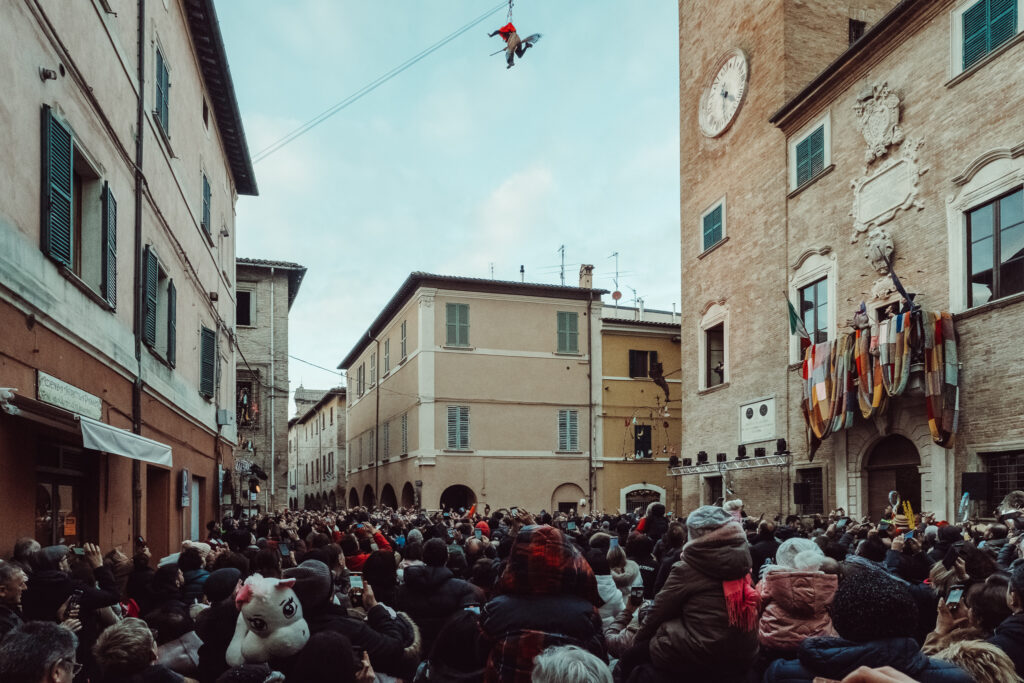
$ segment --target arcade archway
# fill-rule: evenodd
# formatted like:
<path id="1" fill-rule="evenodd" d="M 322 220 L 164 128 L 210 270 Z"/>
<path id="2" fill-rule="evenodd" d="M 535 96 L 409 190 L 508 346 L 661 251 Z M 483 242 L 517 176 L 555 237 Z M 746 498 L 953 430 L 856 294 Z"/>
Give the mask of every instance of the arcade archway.
<path id="1" fill-rule="evenodd" d="M 406 482 L 402 489 L 401 503 L 403 507 L 408 508 L 415 507 L 415 492 L 412 483 Z"/>
<path id="2" fill-rule="evenodd" d="M 367 507 L 373 507 L 376 503 L 376 497 L 374 493 L 373 489 L 368 483 L 364 488 L 362 499 L 363 505 Z"/>
<path id="3" fill-rule="evenodd" d="M 359 498 L 357 490 L 354 488 L 350 490 L 349 499 L 349 507 L 354 508 L 359 506 Z"/>
<path id="4" fill-rule="evenodd" d="M 440 498 L 440 506 L 442 510 L 449 509 L 457 510 L 461 508 L 469 509 L 477 500 L 475 493 L 468 487 L 464 485 L 458 484 L 450 486 L 444 490 Z"/>
<path id="5" fill-rule="evenodd" d="M 385 484 L 381 492 L 381 505 L 392 508 L 397 508 L 397 497 L 393 487 L 389 484 Z"/>
<path id="6" fill-rule="evenodd" d="M 551 506 L 549 509 L 552 513 L 558 511 L 567 512 L 578 508 L 580 499 L 585 499 L 586 494 L 581 487 L 574 483 L 563 483 L 554 490 L 551 499 Z"/>

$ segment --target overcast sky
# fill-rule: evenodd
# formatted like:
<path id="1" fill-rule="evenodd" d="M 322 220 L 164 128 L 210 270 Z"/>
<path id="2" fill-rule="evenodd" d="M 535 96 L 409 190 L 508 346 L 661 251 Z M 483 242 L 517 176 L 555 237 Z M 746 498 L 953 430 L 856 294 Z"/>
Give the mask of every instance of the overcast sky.
<path id="1" fill-rule="evenodd" d="M 669 310 L 680 301 L 677 4 L 675 0 L 517 0 L 512 17 L 521 37 L 540 32 L 544 39 L 509 71 L 502 56 L 488 56 L 504 43 L 485 34 L 505 24 L 506 7 L 255 166 L 259 197 L 240 197 L 237 207 L 237 256 L 299 262 L 309 269 L 290 315 L 290 354 L 333 370 L 412 270 L 461 276 L 492 277 L 516 281 L 522 264 L 529 282 L 560 283 L 558 246 L 565 244 L 566 284 L 576 284 L 580 263 L 595 264 L 595 286 L 612 290 L 616 261 L 608 256 L 617 251 L 623 304 L 642 296 L 648 308 Z M 285 135 L 497 5 L 478 0 L 217 0 L 217 9 L 252 157 Z M 291 359 L 290 387 L 328 388 L 344 381 L 338 376 Z"/>

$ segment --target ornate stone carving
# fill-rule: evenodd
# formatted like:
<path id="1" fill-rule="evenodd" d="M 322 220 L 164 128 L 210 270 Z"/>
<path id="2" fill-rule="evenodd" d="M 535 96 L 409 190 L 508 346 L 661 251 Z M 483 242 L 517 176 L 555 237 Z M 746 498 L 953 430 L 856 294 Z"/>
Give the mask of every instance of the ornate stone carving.
<path id="1" fill-rule="evenodd" d="M 877 227 L 870 231 L 865 242 L 865 258 L 870 262 L 873 269 L 879 274 L 888 275 L 889 271 L 887 259 L 891 260 L 894 250 L 893 238 L 884 227 Z"/>
<path id="2" fill-rule="evenodd" d="M 872 228 L 890 221 L 900 209 L 907 210 L 913 207 L 920 210 L 925 207 L 918 197 L 920 176 L 927 172 L 928 168 L 919 166 L 917 150 L 922 146 L 923 140 L 908 139 L 901 145 L 899 157 L 890 157 L 874 172 L 850 181 L 854 194 L 853 206 L 850 214 L 854 220 L 854 231 L 850 243 L 856 243 L 861 234 L 867 232 Z"/>
<path id="3" fill-rule="evenodd" d="M 853 109 L 858 118 L 857 127 L 864 137 L 867 144 L 865 155 L 865 163 L 869 164 L 886 154 L 888 147 L 899 144 L 904 138 L 903 130 L 899 124 L 900 116 L 900 97 L 884 82 L 860 93 Z"/>

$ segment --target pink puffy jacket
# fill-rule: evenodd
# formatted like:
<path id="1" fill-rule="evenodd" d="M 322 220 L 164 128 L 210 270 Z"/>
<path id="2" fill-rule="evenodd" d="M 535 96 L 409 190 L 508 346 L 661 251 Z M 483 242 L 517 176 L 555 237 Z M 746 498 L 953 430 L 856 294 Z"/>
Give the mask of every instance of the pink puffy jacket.
<path id="1" fill-rule="evenodd" d="M 768 573 L 757 586 L 765 605 L 758 627 L 758 638 L 762 647 L 780 650 L 795 650 L 805 638 L 818 636 L 836 636 L 827 608 L 832 603 L 838 584 L 838 576 L 817 571 L 776 571 Z"/>

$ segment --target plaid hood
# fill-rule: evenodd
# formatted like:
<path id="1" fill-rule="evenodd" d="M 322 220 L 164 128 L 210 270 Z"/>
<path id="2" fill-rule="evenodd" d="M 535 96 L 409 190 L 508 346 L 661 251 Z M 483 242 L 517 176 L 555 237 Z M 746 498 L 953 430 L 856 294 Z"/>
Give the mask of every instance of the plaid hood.
<path id="1" fill-rule="evenodd" d="M 586 599 L 597 607 L 603 603 L 598 592 L 596 579 L 591 568 L 574 544 L 559 530 L 550 526 L 531 525 L 523 528 L 516 537 L 505 569 L 499 580 L 497 592 L 501 594 L 522 595 L 573 595 Z"/>

